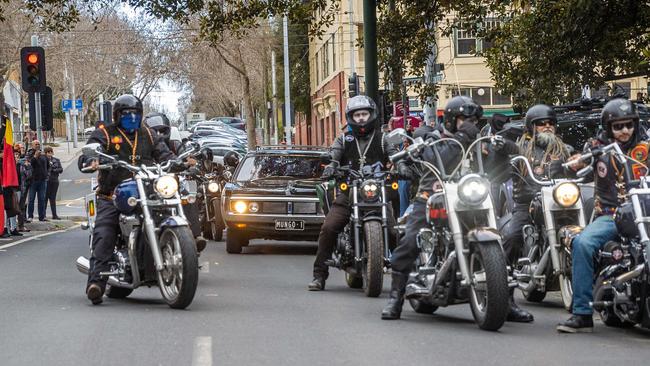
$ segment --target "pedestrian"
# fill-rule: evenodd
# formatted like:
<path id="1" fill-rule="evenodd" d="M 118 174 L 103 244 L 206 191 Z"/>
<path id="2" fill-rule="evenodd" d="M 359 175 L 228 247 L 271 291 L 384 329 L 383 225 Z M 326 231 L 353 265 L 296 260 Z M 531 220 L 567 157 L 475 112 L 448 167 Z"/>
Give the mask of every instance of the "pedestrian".
<path id="1" fill-rule="evenodd" d="M 59 176 L 63 171 L 61 163 L 59 159 L 53 156 L 53 151 L 52 147 L 47 146 L 44 150 L 46 156 L 49 161 L 49 174 L 47 184 L 46 196 L 46 200 L 45 205 L 49 202 L 52 214 L 52 219 L 56 220 L 60 220 L 57 214 L 56 207 L 56 198 L 59 185 Z"/>
<path id="2" fill-rule="evenodd" d="M 26 215 L 27 211 L 26 203 L 32 179 L 32 167 L 30 161 L 26 157 L 26 151 L 24 145 L 18 142 L 14 147 L 14 152 L 16 156 L 17 169 L 19 177 L 19 205 L 18 226 L 18 230 L 21 232 L 27 232 L 31 231 L 24 226 L 27 219 Z"/>
<path id="3" fill-rule="evenodd" d="M 40 143 L 37 139 L 32 142 L 32 149 L 28 150 L 27 155 L 33 168 L 32 179 L 29 195 L 28 214 L 28 218 L 27 222 L 31 222 L 34 216 L 34 206 L 36 198 L 38 198 L 38 217 L 39 221 L 48 221 L 45 217 L 45 203 L 49 165 L 49 161 L 40 149 Z"/>

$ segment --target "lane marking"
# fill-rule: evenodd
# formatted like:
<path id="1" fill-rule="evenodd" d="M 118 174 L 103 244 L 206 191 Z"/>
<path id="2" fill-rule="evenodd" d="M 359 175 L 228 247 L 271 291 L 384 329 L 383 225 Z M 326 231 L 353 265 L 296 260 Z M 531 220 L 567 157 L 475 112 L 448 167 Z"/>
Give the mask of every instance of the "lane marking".
<path id="1" fill-rule="evenodd" d="M 202 336 L 196 338 L 194 342 L 192 361 L 192 366 L 212 366 L 212 336 Z"/>
<path id="2" fill-rule="evenodd" d="M 60 230 L 48 232 L 28 237 L 9 244 L 4 245 L 0 246 L 0 250 L 3 250 L 20 244 L 31 240 L 41 240 L 40 238 L 58 233 L 63 233 L 75 227 L 71 227 L 71 228 Z"/>
<path id="3" fill-rule="evenodd" d="M 200 273 L 209 273 L 209 267 L 210 263 L 207 261 L 200 263 Z"/>

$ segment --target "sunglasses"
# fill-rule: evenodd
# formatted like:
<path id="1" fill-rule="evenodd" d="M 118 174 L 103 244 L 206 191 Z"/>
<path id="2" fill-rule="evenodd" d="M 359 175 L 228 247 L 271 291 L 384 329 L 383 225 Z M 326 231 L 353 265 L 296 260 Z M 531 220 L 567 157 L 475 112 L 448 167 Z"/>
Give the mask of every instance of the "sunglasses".
<path id="1" fill-rule="evenodd" d="M 549 120 L 539 120 L 534 122 L 534 125 L 539 127 L 544 126 L 549 126 L 554 127 L 555 125 L 555 123 L 553 121 Z"/>
<path id="2" fill-rule="evenodd" d="M 625 122 L 627 123 L 612 124 L 612 126 L 611 126 L 613 131 L 620 131 L 624 128 L 628 129 L 629 130 L 633 130 L 634 128 L 634 122 Z"/>

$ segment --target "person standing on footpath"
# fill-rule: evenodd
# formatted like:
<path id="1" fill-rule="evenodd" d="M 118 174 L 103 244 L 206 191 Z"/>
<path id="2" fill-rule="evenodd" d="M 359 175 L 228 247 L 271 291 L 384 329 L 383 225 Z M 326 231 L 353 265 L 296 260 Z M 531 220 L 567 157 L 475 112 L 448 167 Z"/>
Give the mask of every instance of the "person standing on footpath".
<path id="1" fill-rule="evenodd" d="M 56 198 L 58 190 L 59 184 L 59 176 L 63 171 L 61 163 L 59 159 L 53 156 L 53 149 L 48 146 L 44 150 L 46 156 L 49 162 L 49 173 L 47 182 L 46 195 L 45 210 L 46 212 L 48 200 L 49 202 L 52 214 L 52 219 L 56 220 L 60 220 L 57 214 L 56 207 Z"/>
<path id="2" fill-rule="evenodd" d="M 49 161 L 40 149 L 40 142 L 36 140 L 32 143 L 33 148 L 27 152 L 28 160 L 29 158 L 33 170 L 32 181 L 29 194 L 28 214 L 28 218 L 27 222 L 31 222 L 34 216 L 34 206 L 36 198 L 38 198 L 38 217 L 39 221 L 46 221 L 45 214 L 46 203 L 45 203 L 49 165 Z"/>

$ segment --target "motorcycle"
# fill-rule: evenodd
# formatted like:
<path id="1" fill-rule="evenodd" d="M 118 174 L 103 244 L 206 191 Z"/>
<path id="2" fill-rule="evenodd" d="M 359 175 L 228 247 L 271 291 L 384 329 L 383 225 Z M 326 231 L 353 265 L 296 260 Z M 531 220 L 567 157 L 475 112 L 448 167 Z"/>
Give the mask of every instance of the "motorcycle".
<path id="1" fill-rule="evenodd" d="M 581 232 L 586 225 L 579 183 L 583 179 L 562 179 L 540 180 L 535 177 L 529 161 L 524 156 L 517 156 L 511 159 L 511 163 L 516 170 L 518 160 L 527 169 L 531 179 L 542 187 L 530 204 L 529 211 L 533 224 L 522 227 L 524 243 L 524 254 L 514 266 L 514 278 L 527 301 L 534 302 L 540 302 L 545 298 L 547 291 L 554 291 L 559 289 L 566 310 L 571 311 L 573 295 L 571 284 L 572 273 L 570 241 Z M 577 173 L 578 178 L 588 174 L 589 170 L 583 170 Z"/>
<path id="2" fill-rule="evenodd" d="M 647 226 L 650 221 L 650 178 L 645 164 L 625 155 L 617 144 L 614 143 L 581 156 L 579 161 L 588 161 L 603 154 L 609 154 L 626 167 L 626 182 L 635 187 L 628 190 L 623 204 L 617 208 L 614 218 L 621 240 L 607 242 L 597 255 L 592 307 L 601 316 L 602 322 L 611 327 L 631 327 L 639 323 L 644 328 L 650 329 L 650 239 Z M 645 169 L 645 174 L 637 180 L 632 180 L 628 161 Z"/>
<path id="3" fill-rule="evenodd" d="M 434 313 L 439 307 L 469 302 L 475 322 L 483 330 L 497 330 L 504 324 L 509 308 L 509 286 L 506 260 L 501 244 L 501 236 L 498 231 L 494 207 L 489 195 L 491 185 L 483 176 L 473 173 L 460 175 L 461 168 L 468 159 L 468 155 L 474 145 L 470 146 L 466 153 L 461 144 L 462 158 L 450 175 L 439 171 L 434 165 L 419 158 L 421 151 L 427 146 L 433 146 L 442 141 L 460 142 L 452 139 L 442 139 L 426 142 L 420 138 L 412 139 L 399 128 L 388 134 L 391 139 L 397 136 L 410 139 L 412 144 L 389 158 L 394 163 L 406 159 L 422 165 L 438 178 L 433 195 L 426 201 L 428 227 L 421 229 L 416 238 L 420 253 L 408 282 L 405 295 L 413 309 L 419 313 Z M 476 139 L 475 144 L 491 137 Z"/>
<path id="4" fill-rule="evenodd" d="M 130 295 L 134 289 L 143 286 L 158 286 L 165 301 L 172 308 L 183 309 L 190 305 L 195 293 L 198 281 L 198 257 L 193 236 L 183 212 L 176 176 L 167 172 L 174 162 L 170 161 L 162 165 L 136 167 L 102 152 L 100 144 L 94 143 L 86 145 L 83 149 L 84 155 L 106 161 L 98 169 L 110 170 L 118 167 L 129 170 L 134 174 L 134 178 L 125 180 L 117 186 L 114 192 L 114 204 L 120 212 L 118 237 L 109 271 L 100 274 L 107 279 L 106 296 L 110 298 L 124 298 Z M 81 255 L 76 261 L 77 269 L 82 273 L 87 275 L 89 271 L 89 260 Z M 190 154 L 180 156 L 179 160 Z M 88 167 L 82 171 L 91 171 Z"/>
<path id="5" fill-rule="evenodd" d="M 344 270 L 347 285 L 351 288 L 363 288 L 367 297 L 376 297 L 380 295 L 383 287 L 384 268 L 389 265 L 390 250 L 389 245 L 394 239 L 390 235 L 388 216 L 390 207 L 390 203 L 387 198 L 387 186 L 394 190 L 398 188 L 396 182 L 392 181 L 389 172 L 381 170 L 380 164 L 373 166 L 365 166 L 359 171 L 346 167 L 338 167 L 334 179 L 330 181 L 328 189 L 349 195 L 352 212 L 348 223 L 338 237 L 336 245 L 331 259 L 325 262 L 329 266 Z M 321 203 L 329 209 L 327 202 Z"/>

